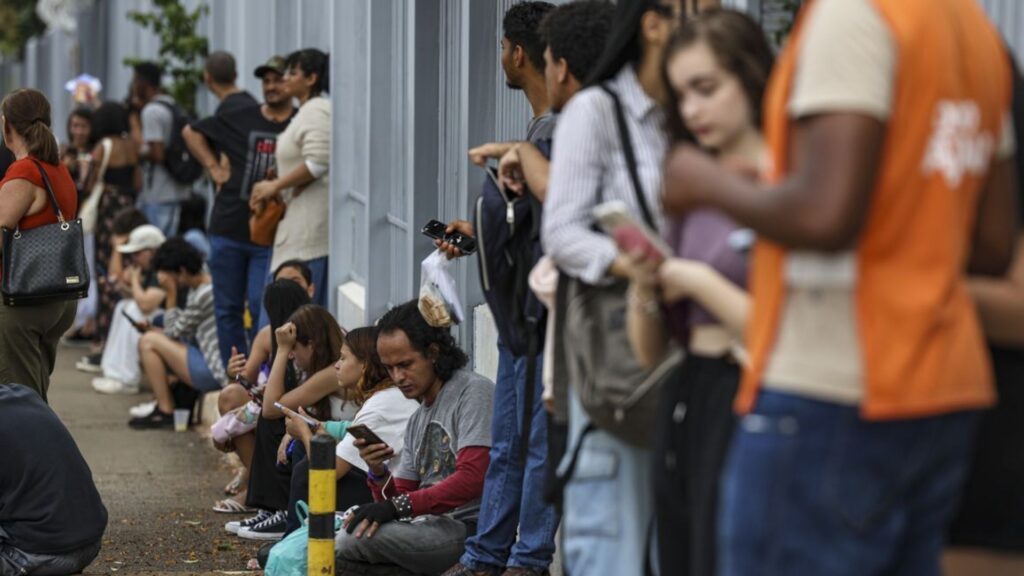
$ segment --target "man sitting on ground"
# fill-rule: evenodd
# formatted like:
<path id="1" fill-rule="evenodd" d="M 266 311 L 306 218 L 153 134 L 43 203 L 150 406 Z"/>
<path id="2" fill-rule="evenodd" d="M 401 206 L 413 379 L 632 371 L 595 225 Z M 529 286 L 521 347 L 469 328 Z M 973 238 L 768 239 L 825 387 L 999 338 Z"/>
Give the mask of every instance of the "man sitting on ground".
<path id="1" fill-rule="evenodd" d="M 80 572 L 98 556 L 108 516 L 94 483 L 91 472 L 68 430 L 35 391 L 20 384 L 0 384 L 0 444 L 3 448 L 3 464 L 0 468 L 0 576 L 21 576 L 27 574 L 70 574 Z"/>
<path id="2" fill-rule="evenodd" d="M 206 392 L 220 389 L 226 379 L 219 351 L 213 307 L 212 282 L 199 251 L 182 238 L 171 238 L 156 251 L 153 264 L 161 287 L 167 294 L 167 299 L 163 332 L 143 325 L 145 332 L 139 343 L 139 352 L 145 375 L 152 388 L 157 404 L 148 415 L 131 419 L 129 425 L 135 429 L 173 427 L 174 400 L 168 379 L 172 373 L 184 384 L 198 391 Z M 184 309 L 177 308 L 177 292 L 188 288 L 188 298 Z"/>
<path id="3" fill-rule="evenodd" d="M 456 562 L 463 552 L 465 538 L 474 532 L 489 456 L 494 385 L 489 380 L 464 368 L 469 358 L 456 344 L 448 329 L 430 327 L 420 314 L 416 300 L 391 310 L 379 320 L 377 347 L 380 359 L 396 386 L 406 397 L 422 403 L 408 421 L 404 449 L 393 471 L 385 464 L 395 453 L 385 444 L 365 445 L 359 439 L 355 443 L 368 467 L 369 482 L 376 502 L 353 509 L 335 541 L 339 567 L 358 570 L 359 565 L 395 565 L 415 573 L 439 573 Z M 415 522 L 394 522 L 414 518 Z"/>

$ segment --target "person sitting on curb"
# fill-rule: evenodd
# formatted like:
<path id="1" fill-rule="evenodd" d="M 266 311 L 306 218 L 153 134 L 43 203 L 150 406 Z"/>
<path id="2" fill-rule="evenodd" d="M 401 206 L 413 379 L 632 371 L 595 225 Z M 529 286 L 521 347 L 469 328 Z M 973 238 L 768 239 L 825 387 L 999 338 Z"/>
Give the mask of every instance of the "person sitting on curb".
<path id="1" fill-rule="evenodd" d="M 175 404 L 168 378 L 172 374 L 184 384 L 198 391 L 205 392 L 219 390 L 226 379 L 219 351 L 213 308 L 212 282 L 199 251 L 182 238 L 173 238 L 166 241 L 156 252 L 153 263 L 161 287 L 166 293 L 165 329 L 161 331 L 153 329 L 146 323 L 140 324 L 144 333 L 139 343 L 139 353 L 145 374 L 157 401 L 157 406 L 146 416 L 133 418 L 128 424 L 134 429 L 173 427 L 172 414 Z M 177 292 L 184 289 L 190 290 L 184 310 L 177 307 Z"/>
<path id="2" fill-rule="evenodd" d="M 365 445 L 360 439 L 354 442 L 368 467 L 368 478 L 375 502 L 352 509 L 334 543 L 339 568 L 356 570 L 367 565 L 393 565 L 415 573 L 439 573 L 455 563 L 463 553 L 465 537 L 474 533 L 489 456 L 494 383 L 465 368 L 468 359 L 447 329 L 431 327 L 422 317 L 415 300 L 392 309 L 379 320 L 377 347 L 381 362 L 387 369 L 391 379 L 405 397 L 419 401 L 420 406 L 409 419 L 400 460 L 392 471 L 385 463 L 395 455 L 394 449 L 384 444 Z M 394 522 L 415 517 L 415 522 Z"/>
<path id="3" fill-rule="evenodd" d="M 66 427 L 35 391 L 21 384 L 0 384 L 0 444 L 3 448 L 4 465 L 0 467 L 0 576 L 36 574 L 68 574 L 80 572 L 97 557 L 109 516 L 94 483 L 91 471 Z"/>

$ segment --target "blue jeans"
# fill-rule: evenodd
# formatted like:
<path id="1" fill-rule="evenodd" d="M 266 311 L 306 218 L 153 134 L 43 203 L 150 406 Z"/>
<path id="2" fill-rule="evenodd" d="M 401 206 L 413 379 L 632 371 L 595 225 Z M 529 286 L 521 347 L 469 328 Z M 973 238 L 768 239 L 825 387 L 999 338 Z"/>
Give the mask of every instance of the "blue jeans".
<path id="1" fill-rule="evenodd" d="M 241 353 L 247 353 L 247 340 L 243 322 L 245 304 L 248 299 L 250 313 L 254 320 L 254 327 L 262 309 L 262 296 L 269 264 L 270 248 L 239 241 L 222 236 L 211 235 L 209 239 L 211 247 L 209 266 L 213 281 L 215 315 L 221 358 L 226 364 L 230 358 L 233 345 Z M 251 342 L 255 335 L 255 327 L 248 337 Z"/>
<path id="2" fill-rule="evenodd" d="M 946 527 L 950 521 L 967 471 L 978 421 L 978 413 L 962 412 L 927 418 L 890 421 L 866 421 L 860 418 L 859 408 L 816 401 L 789 394 L 767 391 L 760 394 L 755 411 L 741 419 L 724 473 L 721 497 L 719 532 L 719 569 L 722 576 L 813 574 L 817 576 L 869 576 L 880 575 L 939 576 Z"/>
<path id="3" fill-rule="evenodd" d="M 635 447 L 600 429 L 595 429 L 584 437 L 575 470 L 564 492 L 563 549 L 566 574 L 573 576 L 645 575 L 647 565 L 656 570 L 656 545 L 653 537 L 654 519 L 652 451 Z M 563 471 L 580 439 L 580 435 L 589 421 L 575 393 L 569 393 L 569 433 L 568 450 L 561 464 Z"/>
<path id="4" fill-rule="evenodd" d="M 461 559 L 462 564 L 475 570 L 491 567 L 520 567 L 544 570 L 550 566 L 555 549 L 554 539 L 559 519 L 554 507 L 544 502 L 544 487 L 547 452 L 547 419 L 542 400 L 541 359 L 537 362 L 528 452 L 525 464 L 521 458 L 522 421 L 527 370 L 527 357 L 513 357 L 507 348 L 499 344 L 499 359 L 492 425 L 492 441 L 489 466 L 486 475 L 477 533 L 466 541 L 466 550 Z"/>
<path id="5" fill-rule="evenodd" d="M 180 202 L 173 202 L 147 203 L 140 202 L 137 207 L 146 217 L 149 223 L 161 229 L 165 236 L 169 238 L 176 235 L 178 231 L 181 205 L 180 207 Z"/>

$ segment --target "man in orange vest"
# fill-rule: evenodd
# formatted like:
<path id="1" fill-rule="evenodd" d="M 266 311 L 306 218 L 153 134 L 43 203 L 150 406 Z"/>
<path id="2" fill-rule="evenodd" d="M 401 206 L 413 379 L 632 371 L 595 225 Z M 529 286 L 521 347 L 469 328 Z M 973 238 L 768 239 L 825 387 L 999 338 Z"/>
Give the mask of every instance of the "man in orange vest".
<path id="1" fill-rule="evenodd" d="M 975 0 L 814 0 L 807 2 L 776 69 L 765 102 L 765 132 L 771 153 L 763 186 L 726 172 L 691 146 L 674 151 L 667 163 L 665 205 L 678 215 L 697 207 L 714 206 L 759 234 L 751 271 L 753 303 L 747 338 L 750 361 L 737 401 L 742 418 L 724 477 L 719 540 L 723 575 L 939 575 L 944 535 L 968 465 L 979 412 L 996 401 L 980 326 L 964 280 L 964 273 L 1002 274 L 1012 259 L 1016 231 L 1014 141 L 1008 122 L 1010 68 L 999 37 Z"/>

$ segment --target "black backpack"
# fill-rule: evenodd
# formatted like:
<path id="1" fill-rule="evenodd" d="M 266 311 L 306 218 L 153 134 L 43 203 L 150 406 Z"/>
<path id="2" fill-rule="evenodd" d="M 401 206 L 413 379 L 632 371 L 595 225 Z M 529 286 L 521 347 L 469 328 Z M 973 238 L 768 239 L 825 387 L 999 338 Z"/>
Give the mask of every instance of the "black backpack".
<path id="1" fill-rule="evenodd" d="M 165 148 L 164 155 L 164 165 L 173 180 L 181 184 L 191 185 L 203 175 L 203 167 L 194 157 L 189 150 L 182 135 L 183 129 L 192 122 L 195 118 L 180 106 L 158 99 L 153 101 L 168 108 L 172 115 L 172 126 L 170 139 Z"/>

